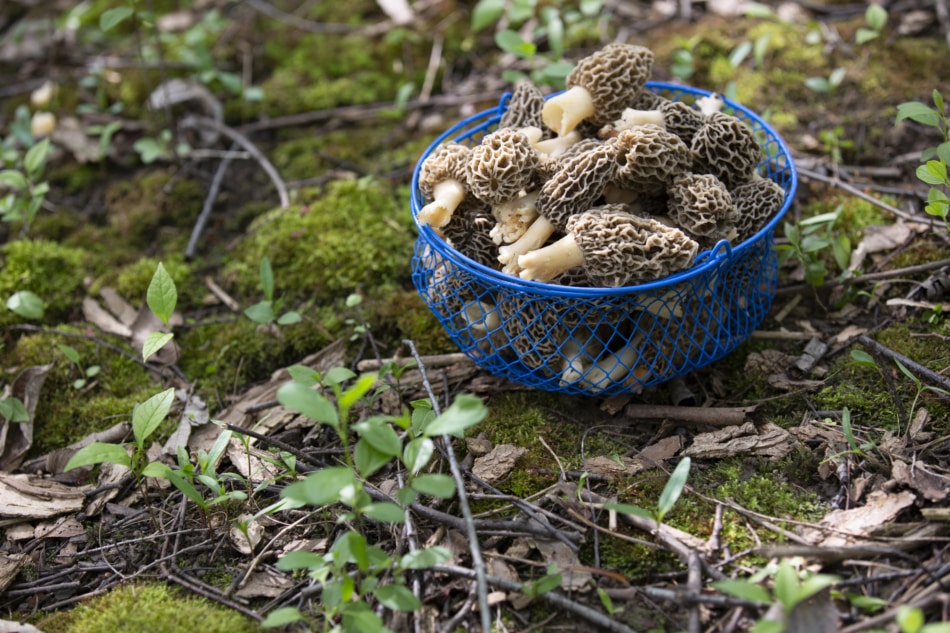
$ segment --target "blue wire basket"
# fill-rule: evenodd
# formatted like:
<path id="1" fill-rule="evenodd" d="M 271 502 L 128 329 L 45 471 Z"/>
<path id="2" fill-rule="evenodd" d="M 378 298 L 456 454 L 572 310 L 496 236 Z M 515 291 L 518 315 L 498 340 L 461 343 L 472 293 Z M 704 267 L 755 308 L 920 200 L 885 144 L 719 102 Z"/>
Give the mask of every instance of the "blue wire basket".
<path id="1" fill-rule="evenodd" d="M 790 152 L 780 136 L 754 112 L 727 99 L 723 111 L 737 116 L 752 128 L 764 152 L 758 171 L 785 189 L 784 205 L 753 235 L 735 246 L 724 240 L 698 255 L 692 268 L 652 282 L 619 288 L 578 287 L 528 281 L 482 265 L 456 251 L 429 226 L 420 226 L 412 264 L 412 280 L 420 295 L 462 352 L 487 371 L 528 387 L 571 394 L 606 395 L 635 392 L 691 372 L 724 357 L 746 340 L 769 312 L 777 290 L 778 262 L 773 246 L 775 227 L 791 204 L 797 187 L 797 174 Z M 451 140 L 473 146 L 495 129 L 506 107 L 507 96 L 496 107 L 460 121 L 437 138 L 421 156 L 412 177 L 411 208 L 414 220 L 425 203 L 418 186 L 419 166 L 439 144 Z M 670 99 L 690 102 L 712 93 L 692 87 L 652 82 L 646 87 Z"/>

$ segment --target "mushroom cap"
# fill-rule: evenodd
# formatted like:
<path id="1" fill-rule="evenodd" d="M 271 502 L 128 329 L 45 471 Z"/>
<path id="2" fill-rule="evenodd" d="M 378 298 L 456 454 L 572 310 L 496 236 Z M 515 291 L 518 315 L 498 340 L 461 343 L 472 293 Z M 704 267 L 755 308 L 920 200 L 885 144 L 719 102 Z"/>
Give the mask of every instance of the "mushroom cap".
<path id="1" fill-rule="evenodd" d="M 542 122 L 541 113 L 544 103 L 544 96 L 540 89 L 528 79 L 522 79 L 515 83 L 511 96 L 507 103 L 507 108 L 500 118 L 499 128 L 511 127 L 510 128 L 536 127 L 546 131 L 545 136 L 550 136 L 550 130 L 545 130 Z"/>
<path id="2" fill-rule="evenodd" d="M 735 236 L 730 234 L 730 229 L 734 226 L 736 218 L 735 204 L 731 195 L 724 184 L 716 177 L 710 174 L 697 174 L 692 173 L 682 175 L 676 178 L 669 189 L 668 215 L 675 224 L 705 247 L 711 247 L 721 239 L 728 239 Z"/>
<path id="3" fill-rule="evenodd" d="M 431 200 L 435 186 L 440 183 L 450 180 L 454 180 L 464 183 L 466 179 L 466 170 L 469 154 L 472 150 L 467 146 L 450 140 L 436 148 L 424 161 L 420 168 L 418 180 L 420 190 L 427 200 Z"/>
<path id="4" fill-rule="evenodd" d="M 713 112 L 705 118 L 704 124 L 695 133 L 691 146 L 693 157 L 693 172 L 716 175 L 730 189 L 751 179 L 755 174 L 755 170 L 762 157 L 762 151 L 751 128 L 737 117 L 721 112 Z"/>
<path id="5" fill-rule="evenodd" d="M 697 109 L 681 101 L 674 101 L 666 100 L 657 108 L 663 113 L 665 129 L 681 138 L 687 146 L 691 145 L 695 133 L 705 124 L 705 116 Z"/>
<path id="6" fill-rule="evenodd" d="M 750 237 L 767 223 L 768 219 L 780 209 L 785 200 L 785 190 L 769 178 L 756 178 L 738 186 L 732 190 L 732 195 L 736 208 L 736 219 L 735 226 L 739 240 L 744 240 Z"/>
<path id="7" fill-rule="evenodd" d="M 466 197 L 455 211 L 450 222 L 441 229 L 443 236 L 451 246 L 467 257 L 489 268 L 498 269 L 499 265 L 497 258 L 497 247 L 489 233 L 496 223 L 490 206 L 472 197 Z"/>
<path id="8" fill-rule="evenodd" d="M 646 124 L 623 130 L 609 141 L 618 147 L 617 156 L 618 164 L 612 182 L 621 188 L 641 193 L 653 195 L 662 194 L 675 177 L 688 171 L 692 158 L 688 147 L 677 135 L 656 125 Z"/>
<path id="9" fill-rule="evenodd" d="M 642 218 L 628 212 L 625 205 L 604 205 L 573 216 L 568 220 L 568 228 L 584 255 L 585 267 L 592 282 L 599 286 L 616 287 L 656 280 L 685 269 L 691 265 L 698 250 L 698 244 L 678 229 L 667 226 L 651 218 Z"/>
<path id="10" fill-rule="evenodd" d="M 559 168 L 541 187 L 537 204 L 538 212 L 557 228 L 564 231 L 569 217 L 590 208 L 601 195 L 613 176 L 616 166 L 616 145 L 607 143 L 600 143 L 589 149 L 572 155 L 559 162 Z"/>
<path id="11" fill-rule="evenodd" d="M 482 201 L 491 204 L 498 204 L 518 197 L 522 190 L 532 183 L 539 165 L 539 157 L 526 135 L 512 128 L 501 128 L 483 137 L 480 144 L 470 150 L 466 167 L 467 182 L 471 194 Z"/>
<path id="12" fill-rule="evenodd" d="M 619 43 L 611 43 L 591 55 L 580 60 L 566 79 L 566 86 L 571 87 L 583 87 L 589 92 L 595 112 L 590 118 L 591 122 L 599 126 L 609 123 L 618 118 L 620 114 L 637 96 L 651 74 L 655 58 L 652 50 L 641 46 Z"/>

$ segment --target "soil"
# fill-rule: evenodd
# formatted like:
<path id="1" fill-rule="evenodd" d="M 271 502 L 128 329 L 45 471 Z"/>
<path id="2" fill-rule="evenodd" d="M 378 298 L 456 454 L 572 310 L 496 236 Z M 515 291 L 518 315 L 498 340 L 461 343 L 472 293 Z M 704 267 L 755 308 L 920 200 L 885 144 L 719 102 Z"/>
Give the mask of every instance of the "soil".
<path id="1" fill-rule="evenodd" d="M 55 113 L 58 125 L 42 177 L 51 187 L 33 222 L 0 221 L 0 298 L 31 291 L 45 302 L 40 319 L 8 309 L 0 317 L 0 402 L 23 401 L 29 420 L 0 425 L 0 618 L 33 624 L 44 632 L 124 630 L 100 614 L 131 609 L 127 595 L 168 584 L 146 608 L 163 615 L 189 607 L 225 610 L 250 630 L 288 606 L 306 618 L 284 630 L 374 630 L 332 610 L 319 579 L 279 564 L 294 549 L 324 554 L 352 529 L 395 558 L 416 547 L 444 546 L 452 558 L 417 573 L 397 572 L 423 605 L 406 613 L 373 596 L 368 610 L 393 630 L 479 630 L 487 613 L 498 630 L 746 630 L 773 618 L 788 630 L 891 630 L 912 606 L 930 623 L 948 621 L 947 499 L 950 494 L 950 320 L 950 243 L 947 223 L 924 212 L 929 187 L 914 176 L 924 151 L 944 140 L 934 128 L 896 119 L 898 104 L 928 103 L 950 72 L 950 30 L 945 1 L 885 4 L 887 20 L 874 37 L 865 3 L 608 3 L 587 16 L 572 3 L 539 3 L 562 18 L 570 63 L 614 39 L 649 46 L 656 54 L 654 78 L 719 91 L 762 115 L 789 145 L 800 179 L 797 195 L 775 233 L 780 256 L 777 292 L 768 314 L 738 349 L 673 380 L 617 395 L 547 392 L 494 375 L 462 355 L 413 287 L 410 266 L 416 232 L 408 207 L 413 168 L 426 147 L 455 121 L 496 105 L 518 72 L 540 80 L 556 58 L 541 7 L 513 26 L 510 12 L 473 33 L 471 16 L 490 2 L 416 2 L 405 24 L 386 12 L 399 3 L 348 3 L 149 3 L 107 30 L 99 19 L 123 3 L 39 7 L 25 2 L 0 19 L 0 121 L 6 167 L 20 170 L 26 149 L 22 130 L 37 109 Z M 457 497 L 419 496 L 404 523 L 365 522 L 337 502 L 268 512 L 292 480 L 339 464 L 345 449 L 338 436 L 277 398 L 279 387 L 304 374 L 327 380 L 343 366 L 356 374 L 390 369 L 352 411 L 353 421 L 416 419 L 475 393 L 486 416 L 437 452 L 426 473 L 460 474 L 471 514 Z M 137 405 L 174 388 L 172 408 L 146 439 L 147 460 L 179 468 L 207 457 L 226 428 L 235 435 L 203 472 L 218 477 L 221 489 L 200 488 L 205 510 L 161 477 L 138 478 L 113 462 L 63 469 L 82 441 L 133 442 Z M 387 459 L 364 483 L 375 502 L 393 498 L 409 474 Z M 175 311 L 163 325 L 147 291 L 160 262 L 177 289 Z M 527 59 L 499 50 L 494 35 L 511 25 L 540 48 Z M 150 92 L 174 77 L 185 81 L 192 98 L 147 105 Z M 168 330 L 174 341 L 146 363 L 139 354 L 148 332 Z M 187 630 L 168 616 L 127 625 L 148 632 Z M 49 104 L 31 103 L 31 94 L 49 79 L 58 87 Z M 254 320 L 244 310 L 263 301 L 274 317 Z M 369 573 L 349 567 L 358 584 Z"/>

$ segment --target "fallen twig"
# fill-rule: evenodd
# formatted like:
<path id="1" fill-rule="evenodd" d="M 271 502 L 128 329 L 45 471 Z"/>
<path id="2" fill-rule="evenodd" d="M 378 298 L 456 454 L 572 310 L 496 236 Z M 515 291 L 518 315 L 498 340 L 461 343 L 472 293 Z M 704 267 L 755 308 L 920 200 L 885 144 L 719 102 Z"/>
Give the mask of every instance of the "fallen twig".
<path id="1" fill-rule="evenodd" d="M 865 335 L 861 335 L 856 340 L 867 347 L 891 359 L 899 362 L 912 372 L 939 386 L 946 391 L 950 391 L 950 379 L 877 342 Z"/>
<path id="2" fill-rule="evenodd" d="M 197 218 L 184 253 L 185 259 L 190 261 L 194 257 L 198 242 L 211 213 L 225 174 L 232 159 L 228 156 L 221 160 L 214 174 L 208 193 L 205 198 L 202 209 Z"/>
<path id="3" fill-rule="evenodd" d="M 885 203 L 854 186 L 840 180 L 840 179 L 823 175 L 805 168 L 799 167 L 797 171 L 802 176 L 807 179 L 819 181 L 845 191 L 850 194 L 860 198 L 892 214 L 907 220 L 929 223 L 930 219 L 926 217 L 914 215 Z"/>
<path id="4" fill-rule="evenodd" d="M 848 286 L 861 283 L 892 279 L 942 268 L 950 266 L 950 258 L 913 266 L 885 271 L 857 275 L 840 279 L 834 279 L 825 282 L 822 287 L 827 288 L 842 286 Z M 810 288 L 815 290 L 815 287 L 807 284 L 796 284 L 798 285 L 780 287 L 777 291 L 779 295 L 802 291 Z"/>
<path id="5" fill-rule="evenodd" d="M 624 410 L 625 415 L 630 418 L 651 419 L 668 419 L 685 422 L 715 426 L 730 426 L 742 424 L 756 410 L 756 406 L 738 407 L 692 407 L 665 405 L 639 404 L 629 404 Z"/>

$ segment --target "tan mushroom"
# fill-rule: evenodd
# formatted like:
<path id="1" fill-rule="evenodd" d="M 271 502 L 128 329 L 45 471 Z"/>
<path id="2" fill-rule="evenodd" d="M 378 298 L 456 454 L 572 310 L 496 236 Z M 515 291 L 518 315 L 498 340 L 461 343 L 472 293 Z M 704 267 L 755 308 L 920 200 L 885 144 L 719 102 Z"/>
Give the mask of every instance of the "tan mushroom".
<path id="1" fill-rule="evenodd" d="M 650 218 L 642 218 L 629 213 L 624 205 L 604 205 L 573 216 L 568 220 L 567 235 L 552 244 L 520 256 L 518 262 L 521 277 L 528 280 L 547 281 L 576 266 L 584 266 L 593 284 L 605 287 L 619 287 L 659 279 L 690 267 L 698 250 L 698 244 L 681 231 Z"/>
<path id="2" fill-rule="evenodd" d="M 704 118 L 704 123 L 695 134 L 691 146 L 693 157 L 693 171 L 697 173 L 715 175 L 730 189 L 750 180 L 754 177 L 756 168 L 763 157 L 761 148 L 749 126 L 737 117 L 721 112 L 714 112 Z"/>
<path id="3" fill-rule="evenodd" d="M 516 198 L 533 183 L 539 164 L 539 157 L 526 135 L 514 128 L 501 128 L 485 136 L 480 143 L 469 151 L 466 171 L 468 190 L 476 198 L 491 205 L 499 204 Z"/>
<path id="4" fill-rule="evenodd" d="M 767 222 L 783 205 L 786 191 L 779 185 L 770 179 L 762 177 L 757 177 L 734 188 L 731 193 L 736 207 L 736 226 L 737 238 L 740 242 L 750 237 L 763 227 Z"/>
<path id="5" fill-rule="evenodd" d="M 512 243 L 521 237 L 538 216 L 537 203 L 539 192 L 536 190 L 492 207 L 491 211 L 496 223 L 490 232 L 490 237 L 496 245 Z"/>
<path id="6" fill-rule="evenodd" d="M 516 82 L 510 98 L 498 124 L 499 128 L 513 128 L 518 129 L 526 127 L 535 127 L 541 129 L 543 124 L 541 114 L 544 103 L 544 96 L 540 89 L 529 80 L 523 79 Z M 550 130 L 542 131 L 542 136 L 550 136 Z"/>
<path id="7" fill-rule="evenodd" d="M 634 101 L 652 72 L 655 54 L 647 48 L 628 44 L 612 43 L 593 54 L 580 60 L 566 79 L 568 90 L 546 101 L 542 110 L 542 122 L 559 135 L 570 133 L 581 121 L 588 120 L 599 127 L 617 119 L 624 108 Z"/>
<path id="8" fill-rule="evenodd" d="M 517 263 L 519 256 L 541 247 L 556 230 L 566 231 L 566 224 L 570 216 L 590 208 L 602 194 L 616 167 L 616 147 L 606 143 L 599 143 L 591 149 L 570 156 L 559 162 L 559 170 L 544 183 L 540 190 L 537 202 L 538 217 L 518 240 L 499 249 L 499 261 L 506 266 L 504 270 L 513 274 L 518 272 Z"/>
<path id="9" fill-rule="evenodd" d="M 687 172 L 691 165 L 692 158 L 688 146 L 676 135 L 657 125 L 647 124 L 624 130 L 609 141 L 617 146 L 617 157 L 618 165 L 611 183 L 621 188 L 641 194 L 658 195 L 664 192 L 676 176 Z"/>
<path id="10" fill-rule="evenodd" d="M 496 223 L 490 206 L 472 197 L 466 197 L 456 209 L 450 221 L 440 230 L 443 236 L 450 245 L 464 255 L 481 264 L 494 269 L 498 269 L 497 248 L 491 237 L 491 231 Z"/>
<path id="11" fill-rule="evenodd" d="M 668 191 L 668 214 L 673 223 L 706 248 L 710 248 L 721 239 L 735 240 L 736 209 L 731 195 L 723 183 L 713 175 L 688 173 L 676 178 Z"/>
<path id="12" fill-rule="evenodd" d="M 437 228 L 445 226 L 451 218 L 453 213 L 467 193 L 466 171 L 470 148 L 462 144 L 450 141 L 439 146 L 426 158 L 420 168 L 418 181 L 421 193 L 428 202 L 418 213 L 417 220 L 422 225 L 430 225 Z"/>

